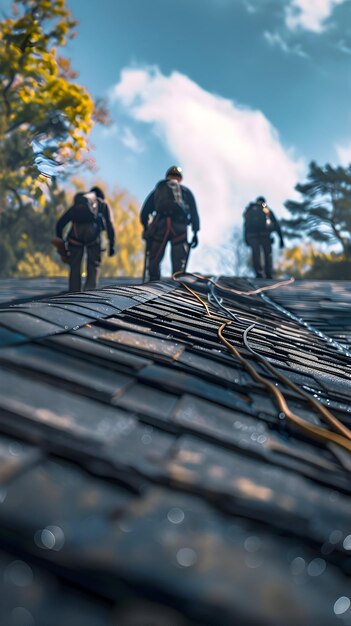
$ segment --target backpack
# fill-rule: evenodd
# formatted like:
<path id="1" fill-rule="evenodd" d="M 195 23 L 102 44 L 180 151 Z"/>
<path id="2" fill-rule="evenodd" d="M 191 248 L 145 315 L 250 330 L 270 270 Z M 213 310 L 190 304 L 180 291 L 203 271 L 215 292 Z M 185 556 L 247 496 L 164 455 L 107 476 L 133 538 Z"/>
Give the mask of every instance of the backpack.
<path id="1" fill-rule="evenodd" d="M 80 245 L 86 245 L 93 244 L 99 240 L 101 230 L 103 226 L 102 217 L 99 210 L 99 201 L 94 193 L 91 192 L 87 193 L 80 192 L 75 195 L 74 202 L 71 211 L 72 228 L 70 232 L 69 242 L 73 243 L 75 242 Z"/>
<path id="2" fill-rule="evenodd" d="M 158 183 L 154 192 L 154 208 L 157 213 L 166 216 L 174 217 L 174 219 L 187 222 L 187 211 L 184 203 L 180 184 L 174 180 L 163 180 Z"/>
<path id="3" fill-rule="evenodd" d="M 99 201 L 94 193 L 81 193 L 83 192 L 75 194 L 74 202 L 71 211 L 72 222 L 79 224 L 86 224 L 90 223 L 97 222 L 99 217 Z"/>
<path id="4" fill-rule="evenodd" d="M 270 214 L 270 209 L 265 205 L 258 203 L 251 203 L 246 210 L 245 215 L 245 228 L 247 235 L 251 235 L 262 234 L 271 232 L 273 226 L 272 221 Z"/>

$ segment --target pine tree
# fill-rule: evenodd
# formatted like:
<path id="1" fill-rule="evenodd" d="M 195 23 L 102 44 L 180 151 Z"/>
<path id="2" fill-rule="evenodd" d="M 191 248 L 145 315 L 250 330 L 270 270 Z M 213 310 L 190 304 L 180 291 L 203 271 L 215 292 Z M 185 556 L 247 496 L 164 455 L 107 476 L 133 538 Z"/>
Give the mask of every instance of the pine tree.
<path id="1" fill-rule="evenodd" d="M 302 195 L 302 202 L 289 200 L 284 204 L 293 217 L 281 220 L 285 236 L 289 238 L 301 238 L 306 237 L 316 242 L 326 242 L 332 245 L 339 244 L 346 259 L 351 257 L 351 164 L 348 168 L 334 167 L 328 164 L 323 167 L 318 166 L 315 162 L 311 162 L 307 183 L 296 185 L 296 190 Z"/>

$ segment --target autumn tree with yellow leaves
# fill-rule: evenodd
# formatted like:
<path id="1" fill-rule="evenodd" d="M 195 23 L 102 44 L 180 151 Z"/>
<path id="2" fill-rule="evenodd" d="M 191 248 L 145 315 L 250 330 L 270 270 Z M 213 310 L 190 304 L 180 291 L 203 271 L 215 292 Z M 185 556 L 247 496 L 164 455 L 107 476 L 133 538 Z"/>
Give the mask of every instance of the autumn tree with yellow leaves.
<path id="1" fill-rule="evenodd" d="M 277 275 L 280 277 L 288 275 L 298 279 L 333 280 L 346 280 L 351 274 L 351 261 L 343 253 L 332 251 L 327 253 L 320 250 L 310 242 L 285 249 L 283 254 L 277 264 Z"/>
<path id="2" fill-rule="evenodd" d="M 310 242 L 304 245 L 297 245 L 289 248 L 285 248 L 277 264 L 277 272 L 279 275 L 283 274 L 283 275 L 287 274 L 297 279 L 303 278 L 310 271 L 313 266 L 315 258 L 318 254 L 318 252 Z"/>
<path id="3" fill-rule="evenodd" d="M 107 199 L 112 212 L 116 233 L 116 253 L 112 258 L 104 254 L 101 270 L 101 276 L 113 277 L 124 276 L 136 277 L 142 275 L 144 255 L 144 247 L 142 237 L 142 229 L 139 218 L 139 214 L 140 210 L 136 202 L 130 198 L 126 192 L 117 189 L 110 194 L 106 193 Z"/>
<path id="4" fill-rule="evenodd" d="M 72 69 L 69 60 L 59 55 L 59 51 L 74 34 L 75 22 L 65 4 L 65 0 L 14 0 L 12 15 L 0 21 L 0 229 L 2 235 L 0 245 L 0 276 L 15 274 L 18 263 L 29 253 L 40 252 L 49 254 L 47 233 L 52 231 L 57 216 L 55 209 L 63 199 L 62 193 L 55 184 L 55 174 L 60 171 L 67 175 L 73 171 L 75 165 L 86 165 L 90 159 L 88 137 L 94 121 L 106 122 L 107 114 L 102 103 L 95 103 L 85 88 L 75 82 L 76 75 Z"/>

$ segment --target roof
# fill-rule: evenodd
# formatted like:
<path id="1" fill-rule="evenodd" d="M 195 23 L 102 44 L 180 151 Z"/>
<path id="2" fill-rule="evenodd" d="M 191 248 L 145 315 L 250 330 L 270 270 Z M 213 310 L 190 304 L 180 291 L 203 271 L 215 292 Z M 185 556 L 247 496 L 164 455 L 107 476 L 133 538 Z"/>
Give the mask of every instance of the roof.
<path id="1" fill-rule="evenodd" d="M 333 431 L 304 393 L 324 406 L 346 427 L 351 427 L 351 366 L 348 352 L 350 283 L 297 283 L 251 296 L 237 293 L 272 283 L 226 277 L 219 282 L 231 291 L 212 286 L 208 317 L 203 303 L 178 283 L 170 280 L 142 285 L 114 285 L 83 294 L 63 294 L 0 309 L 0 507 L 2 623 L 10 624 L 14 614 L 40 625 L 74 623 L 78 626 L 143 623 L 139 614 L 148 615 L 151 623 L 173 626 L 190 624 L 232 626 L 235 620 L 239 625 L 330 626 L 351 622 L 350 595 L 351 548 L 350 455 L 346 448 L 333 441 L 320 442 L 292 424 L 269 387 L 252 377 L 247 364 L 284 396 L 290 410 L 314 430 Z M 207 304 L 211 287 L 206 280 L 188 277 L 188 284 Z M 219 341 L 218 328 L 229 315 L 232 323 L 223 329 L 223 337 L 238 350 L 245 363 Z M 277 372 L 269 371 L 251 350 L 268 359 Z M 253 322 L 253 326 L 243 342 L 243 331 Z"/>

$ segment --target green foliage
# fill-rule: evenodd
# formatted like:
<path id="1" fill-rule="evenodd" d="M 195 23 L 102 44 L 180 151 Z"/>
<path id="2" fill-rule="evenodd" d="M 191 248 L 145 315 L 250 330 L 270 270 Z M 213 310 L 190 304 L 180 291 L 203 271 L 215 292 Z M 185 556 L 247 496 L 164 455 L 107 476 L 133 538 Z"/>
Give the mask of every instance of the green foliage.
<path id="1" fill-rule="evenodd" d="M 0 276 L 11 275 L 26 254 L 32 254 L 34 250 L 49 254 L 49 241 L 56 218 L 56 208 L 60 203 L 60 194 L 48 178 L 61 170 L 68 175 L 74 167 L 88 162 L 88 136 L 95 119 L 103 123 L 108 123 L 106 110 L 100 101 L 96 107 L 88 92 L 73 81 L 75 74 L 68 60 L 58 55 L 57 48 L 65 45 L 67 38 L 74 35 L 75 23 L 65 5 L 65 0 L 15 0 L 11 17 L 3 19 L 0 24 L 0 228 L 3 238 L 0 253 L 5 259 L 0 268 Z"/>
<path id="2" fill-rule="evenodd" d="M 16 277 L 26 278 L 43 277 L 49 277 L 68 276 L 68 270 L 66 265 L 52 259 L 51 255 L 46 255 L 40 252 L 26 252 L 23 258 L 18 264 L 15 274 Z"/>
<path id="3" fill-rule="evenodd" d="M 328 254 L 324 254 L 319 251 L 310 244 L 298 246 L 285 249 L 277 268 L 278 275 L 290 275 L 297 279 L 336 280 L 350 280 L 351 276 L 351 260 L 346 258 L 345 255 L 332 252 Z"/>
<path id="4" fill-rule="evenodd" d="M 305 278 L 309 279 L 324 280 L 350 280 L 351 276 L 351 260 L 344 257 L 344 255 L 338 255 L 333 253 L 329 255 L 316 255 L 313 265 L 310 270 L 306 273 Z"/>
<path id="5" fill-rule="evenodd" d="M 297 184 L 296 189 L 303 198 L 301 202 L 289 200 L 284 204 L 291 214 L 291 218 L 280 220 L 286 237 L 291 238 L 306 236 L 317 242 L 326 242 L 332 245 L 339 244 L 345 257 L 351 257 L 351 165 L 347 168 L 327 166 L 319 167 L 315 162 L 311 162 L 307 182 L 304 184 Z"/>
<path id="6" fill-rule="evenodd" d="M 12 246 L 7 237 L 2 237 L 0 240 L 0 276 L 4 277 L 13 275 L 16 269 L 16 258 L 13 246 Z"/>

